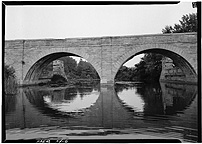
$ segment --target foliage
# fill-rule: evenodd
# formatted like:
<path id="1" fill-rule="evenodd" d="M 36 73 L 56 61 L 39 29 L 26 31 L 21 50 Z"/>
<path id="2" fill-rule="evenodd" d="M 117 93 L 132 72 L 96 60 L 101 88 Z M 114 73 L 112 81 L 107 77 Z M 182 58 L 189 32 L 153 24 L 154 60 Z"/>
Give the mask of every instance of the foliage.
<path id="1" fill-rule="evenodd" d="M 76 60 L 68 56 L 64 57 L 59 58 L 60 61 L 61 59 L 64 63 L 64 70 L 67 75 L 71 77 L 75 77 L 77 69 L 77 64 Z"/>
<path id="2" fill-rule="evenodd" d="M 161 73 L 162 67 L 162 63 L 161 61 L 163 56 L 161 54 L 151 53 L 146 53 L 142 59 L 139 63 L 135 65 L 136 69 L 135 68 L 135 73 L 139 78 L 140 80 L 145 81 L 158 81 Z"/>
<path id="3" fill-rule="evenodd" d="M 77 67 L 77 73 L 76 73 L 79 78 L 84 79 L 99 79 L 99 77 L 96 71 L 91 64 L 85 61 L 81 60 L 80 60 Z"/>
<path id="4" fill-rule="evenodd" d="M 15 71 L 13 67 L 6 65 L 4 65 L 4 78 L 7 79 L 10 77 L 15 78 Z"/>
<path id="5" fill-rule="evenodd" d="M 166 26 L 164 27 L 166 28 L 162 29 L 162 33 L 178 33 L 193 32 L 197 32 L 197 14 L 195 13 L 190 14 L 189 15 L 187 14 L 182 16 L 181 20 L 179 20 L 180 24 L 174 24 L 173 28 L 172 26 Z"/>
<path id="6" fill-rule="evenodd" d="M 4 65 L 4 85 L 5 87 L 4 92 L 7 94 L 16 94 L 17 92 L 17 84 L 15 76 L 15 71 L 13 67 L 6 65 Z"/>
<path id="7" fill-rule="evenodd" d="M 89 63 L 80 59 L 79 63 L 77 64 L 76 60 L 71 57 L 67 56 L 66 57 L 62 57 L 58 59 L 61 60 L 64 62 L 64 70 L 67 77 L 69 79 L 99 79 L 99 77 L 96 71 L 93 66 Z M 52 71 L 52 65 L 50 64 L 44 69 L 47 71 Z"/>
<path id="8" fill-rule="evenodd" d="M 54 75 L 53 76 L 51 79 L 52 82 L 56 83 L 60 83 L 61 81 L 61 83 L 66 82 L 66 79 L 63 77 L 59 75 L 56 74 Z"/>
<path id="9" fill-rule="evenodd" d="M 116 80 L 119 81 L 142 81 L 147 82 L 158 81 L 159 77 L 160 77 L 161 69 L 162 69 L 161 60 L 163 56 L 159 54 L 151 53 L 146 53 L 142 59 L 141 57 L 141 61 L 137 64 L 135 64 L 135 68 L 129 68 L 125 66 L 122 66 L 118 72 L 116 76 Z"/>
<path id="10" fill-rule="evenodd" d="M 115 81 L 135 81 L 137 79 L 134 74 L 135 72 L 134 68 L 129 68 L 125 66 L 121 66 L 121 67 L 118 72 L 115 79 L 117 80 Z"/>

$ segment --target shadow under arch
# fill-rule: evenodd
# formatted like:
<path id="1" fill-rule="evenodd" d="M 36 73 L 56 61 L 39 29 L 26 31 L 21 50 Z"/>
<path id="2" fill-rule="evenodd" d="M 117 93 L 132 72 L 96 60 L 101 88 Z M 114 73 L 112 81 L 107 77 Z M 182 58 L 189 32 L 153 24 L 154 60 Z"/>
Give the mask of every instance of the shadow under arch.
<path id="1" fill-rule="evenodd" d="M 186 77 L 186 81 L 189 80 L 187 81 L 191 80 L 189 81 L 196 83 L 197 81 L 197 74 L 196 72 L 189 62 L 184 58 L 178 54 L 172 51 L 164 49 L 158 48 L 151 48 L 153 49 L 149 49 L 143 50 L 134 54 L 131 56 L 121 64 L 116 73 L 114 79 L 115 79 L 118 72 L 122 65 L 135 56 L 140 55 L 138 54 L 149 53 L 155 53 L 160 54 L 169 58 L 172 59 L 174 64 L 182 70 Z"/>
<path id="2" fill-rule="evenodd" d="M 26 74 L 25 79 L 24 77 L 24 82 L 25 84 L 35 82 L 38 80 L 42 72 L 43 67 L 45 67 L 51 62 L 62 57 L 69 56 L 73 56 L 82 57 L 80 56 L 72 53 L 64 52 L 54 52 L 56 53 L 52 53 L 45 56 L 41 58 L 33 64 Z M 96 69 L 94 68 L 97 73 L 97 74 L 99 77 L 100 80 L 100 76 Z M 92 64 L 91 65 L 93 68 Z"/>

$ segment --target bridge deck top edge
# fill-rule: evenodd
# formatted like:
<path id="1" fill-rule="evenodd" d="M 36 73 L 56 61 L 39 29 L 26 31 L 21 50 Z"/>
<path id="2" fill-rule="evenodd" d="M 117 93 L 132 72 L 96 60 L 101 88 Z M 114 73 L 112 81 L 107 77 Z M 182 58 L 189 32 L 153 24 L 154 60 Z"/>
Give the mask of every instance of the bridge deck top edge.
<path id="1" fill-rule="evenodd" d="M 63 38 L 59 39 L 55 38 L 51 38 L 35 39 L 17 39 L 9 40 L 5 40 L 5 42 L 10 42 L 19 41 L 23 42 L 24 41 L 44 41 L 59 40 L 81 40 L 96 39 L 108 39 L 113 38 L 111 39 L 116 38 L 125 38 L 140 37 L 144 37 L 159 36 L 167 36 L 182 35 L 197 35 L 197 32 L 191 32 L 187 33 L 174 33 L 158 34 L 151 34 L 135 35 L 131 35 L 115 36 L 109 36 L 93 37 L 81 37 L 67 38 Z"/>

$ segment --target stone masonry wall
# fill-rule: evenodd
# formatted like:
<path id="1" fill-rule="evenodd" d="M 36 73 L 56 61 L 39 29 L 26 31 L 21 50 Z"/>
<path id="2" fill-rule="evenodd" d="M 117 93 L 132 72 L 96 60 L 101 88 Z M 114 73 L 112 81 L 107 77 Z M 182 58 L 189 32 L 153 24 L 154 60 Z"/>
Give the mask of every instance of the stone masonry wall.
<path id="1" fill-rule="evenodd" d="M 38 62 L 42 65 L 49 60 L 54 60 L 53 54 L 59 54 L 61 52 L 68 54 L 73 54 L 82 57 L 92 64 L 98 73 L 100 77 L 102 83 L 113 83 L 115 78 L 116 74 L 123 63 L 127 61 L 130 57 L 142 52 L 155 50 L 164 54 L 168 57 L 170 56 L 175 62 L 175 59 L 181 59 L 177 55 L 181 56 L 185 60 L 192 66 L 193 70 L 190 70 L 189 73 L 197 77 L 197 33 L 184 33 L 182 34 L 160 34 L 148 35 L 126 36 L 110 37 L 88 38 L 57 39 L 27 40 L 15 40 L 5 41 L 5 63 L 13 66 L 16 70 L 16 75 L 18 79 L 19 83 L 23 84 L 27 74 L 31 75 L 38 72 L 40 68 L 41 66 L 35 67 L 34 63 Z"/>
<path id="2" fill-rule="evenodd" d="M 164 57 L 162 61 L 162 71 L 161 75 L 160 80 L 175 81 L 181 81 L 185 80 L 186 76 L 180 68 L 175 66 L 174 65 L 172 60 L 166 57 Z"/>

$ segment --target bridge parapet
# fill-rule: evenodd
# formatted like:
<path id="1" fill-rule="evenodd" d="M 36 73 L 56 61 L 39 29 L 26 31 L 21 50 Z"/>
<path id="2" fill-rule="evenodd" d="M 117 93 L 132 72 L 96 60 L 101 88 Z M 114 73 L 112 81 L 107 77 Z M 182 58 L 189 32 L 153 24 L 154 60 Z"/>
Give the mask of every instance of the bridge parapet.
<path id="1" fill-rule="evenodd" d="M 34 48 L 40 48 L 44 46 L 48 46 L 49 47 L 53 46 L 68 47 L 78 47 L 91 46 L 96 47 L 94 46 L 115 45 L 138 45 L 155 43 L 159 44 L 166 43 L 192 43 L 196 44 L 197 42 L 197 33 L 193 32 L 191 33 L 184 33 L 164 34 L 154 34 L 142 35 L 122 36 L 117 36 L 107 37 L 109 36 L 101 37 L 80 38 L 76 38 L 56 39 L 38 39 L 18 40 L 6 40 L 5 43 L 5 47 L 6 49 L 13 48 L 22 48 L 24 42 L 24 47 L 29 49 Z"/>

